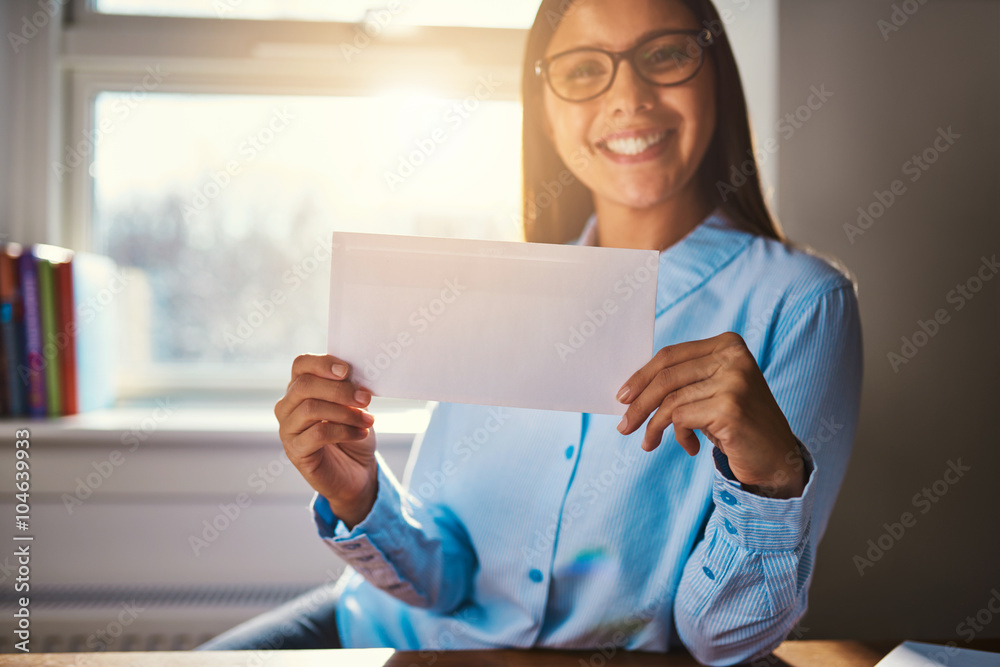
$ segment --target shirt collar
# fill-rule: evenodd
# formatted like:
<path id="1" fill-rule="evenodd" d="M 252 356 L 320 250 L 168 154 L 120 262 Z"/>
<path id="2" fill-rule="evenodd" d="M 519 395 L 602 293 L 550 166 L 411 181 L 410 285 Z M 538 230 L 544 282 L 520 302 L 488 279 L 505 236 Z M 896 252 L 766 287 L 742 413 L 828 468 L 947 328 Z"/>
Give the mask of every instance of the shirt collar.
<path id="1" fill-rule="evenodd" d="M 656 312 L 657 316 L 698 288 L 730 262 L 749 245 L 753 238 L 751 233 L 740 230 L 732 219 L 719 207 L 682 239 L 659 253 L 659 261 Z M 597 229 L 595 212 L 587 221 L 579 237 L 570 243 L 574 245 L 595 245 Z"/>

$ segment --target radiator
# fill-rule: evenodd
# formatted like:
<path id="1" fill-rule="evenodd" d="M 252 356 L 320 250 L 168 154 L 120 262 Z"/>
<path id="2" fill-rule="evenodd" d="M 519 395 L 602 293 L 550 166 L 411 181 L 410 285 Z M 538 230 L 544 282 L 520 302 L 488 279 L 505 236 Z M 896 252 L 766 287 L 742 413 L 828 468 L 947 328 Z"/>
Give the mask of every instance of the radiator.
<path id="1" fill-rule="evenodd" d="M 313 589 L 310 585 L 250 586 L 72 586 L 33 586 L 30 593 L 31 633 L 30 652 L 158 651 L 190 649 L 243 621 L 289 601 Z M 0 613 L 9 619 L 15 608 L 13 591 L 6 589 L 0 595 Z M 15 652 L 13 633 L 3 633 L 0 637 L 0 653 Z"/>

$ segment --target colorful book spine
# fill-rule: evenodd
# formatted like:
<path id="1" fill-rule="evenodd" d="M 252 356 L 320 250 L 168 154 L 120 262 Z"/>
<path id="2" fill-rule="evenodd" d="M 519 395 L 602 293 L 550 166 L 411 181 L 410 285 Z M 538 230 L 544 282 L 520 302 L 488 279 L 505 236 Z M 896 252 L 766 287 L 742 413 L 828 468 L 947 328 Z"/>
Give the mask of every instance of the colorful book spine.
<path id="1" fill-rule="evenodd" d="M 40 417 L 55 417 L 114 406 L 116 398 L 115 383 L 117 318 L 114 299 L 107 303 L 102 299 L 109 286 L 120 279 L 115 263 L 106 257 L 73 251 L 45 244 L 36 244 L 22 251 L 20 245 L 0 243 L 0 415 Z"/>
<path id="2" fill-rule="evenodd" d="M 46 390 L 47 414 L 53 417 L 63 415 L 60 371 L 60 361 L 61 353 L 57 338 L 59 333 L 56 312 L 56 297 L 52 262 L 48 259 L 36 256 L 36 271 L 38 278 L 39 306 L 43 345 L 42 346 Z"/>
<path id="3" fill-rule="evenodd" d="M 0 379 L 6 388 L 7 398 L 7 415 L 20 416 L 26 414 L 26 393 L 25 386 L 18 374 L 18 368 L 24 364 L 23 310 L 20 285 L 18 263 L 21 254 L 21 247 L 17 244 L 9 243 L 0 248 L 0 335 L 3 341 L 3 352 L 5 360 L 5 373 Z"/>
<path id="4" fill-rule="evenodd" d="M 17 370 L 19 378 L 27 386 L 27 414 L 32 417 L 43 417 L 47 415 L 47 402 L 44 367 L 42 328 L 35 257 L 26 251 L 19 259 L 19 266 L 24 310 L 26 359 L 24 365 L 19 365 Z"/>
<path id="5" fill-rule="evenodd" d="M 78 413 L 77 388 L 76 342 L 76 323 L 73 293 L 73 271 L 72 260 L 54 264 L 54 272 L 56 288 L 57 316 L 60 331 L 68 343 L 61 349 L 60 362 L 60 373 L 62 380 L 62 395 L 63 414 L 72 415 Z"/>
<path id="6" fill-rule="evenodd" d="M 73 331 L 65 325 L 60 303 L 66 300 L 62 298 L 58 275 L 63 270 L 59 267 L 68 266 L 72 262 L 73 252 L 66 249 L 45 244 L 37 244 L 31 248 L 36 261 L 39 290 L 39 298 L 42 328 L 48 411 L 49 416 L 59 416 L 67 414 L 65 403 L 66 385 L 65 368 L 67 351 L 73 347 Z"/>

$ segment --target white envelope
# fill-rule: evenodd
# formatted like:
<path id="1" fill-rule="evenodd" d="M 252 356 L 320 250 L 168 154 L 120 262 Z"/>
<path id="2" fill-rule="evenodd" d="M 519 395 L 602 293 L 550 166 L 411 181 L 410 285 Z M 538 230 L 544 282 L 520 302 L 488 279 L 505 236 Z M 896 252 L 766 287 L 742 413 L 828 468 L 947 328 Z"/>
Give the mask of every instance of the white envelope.
<path id="1" fill-rule="evenodd" d="M 562 245 L 337 232 L 333 234 L 328 352 L 352 364 L 352 379 L 379 396 L 514 407 L 621 415 L 627 409 L 614 398 L 623 383 L 652 358 L 658 259 L 657 251 Z"/>

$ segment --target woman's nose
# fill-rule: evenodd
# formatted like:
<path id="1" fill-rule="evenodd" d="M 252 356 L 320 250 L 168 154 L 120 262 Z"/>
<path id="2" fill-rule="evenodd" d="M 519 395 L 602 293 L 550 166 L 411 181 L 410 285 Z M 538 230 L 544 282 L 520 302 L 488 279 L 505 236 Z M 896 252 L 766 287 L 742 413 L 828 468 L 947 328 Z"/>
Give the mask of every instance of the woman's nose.
<path id="1" fill-rule="evenodd" d="M 653 105 L 655 98 L 653 86 L 639 77 L 630 61 L 624 59 L 619 65 L 616 75 L 611 87 L 606 93 L 605 102 L 610 113 L 622 112 L 630 115 L 642 110 L 649 110 Z"/>

